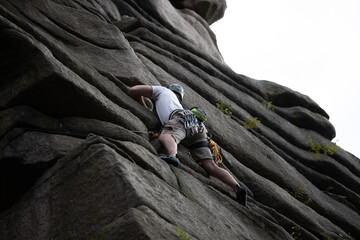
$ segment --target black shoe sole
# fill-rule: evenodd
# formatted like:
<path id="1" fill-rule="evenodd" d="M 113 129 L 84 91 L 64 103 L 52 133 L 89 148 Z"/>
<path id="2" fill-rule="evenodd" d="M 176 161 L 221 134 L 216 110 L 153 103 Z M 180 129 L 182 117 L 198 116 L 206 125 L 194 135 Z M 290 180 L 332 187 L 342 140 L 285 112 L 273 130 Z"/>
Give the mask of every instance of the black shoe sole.
<path id="1" fill-rule="evenodd" d="M 170 164 L 176 167 L 179 165 L 179 160 L 177 159 L 171 158 L 173 157 L 165 156 L 161 156 L 160 158 L 162 159 L 169 164 Z"/>

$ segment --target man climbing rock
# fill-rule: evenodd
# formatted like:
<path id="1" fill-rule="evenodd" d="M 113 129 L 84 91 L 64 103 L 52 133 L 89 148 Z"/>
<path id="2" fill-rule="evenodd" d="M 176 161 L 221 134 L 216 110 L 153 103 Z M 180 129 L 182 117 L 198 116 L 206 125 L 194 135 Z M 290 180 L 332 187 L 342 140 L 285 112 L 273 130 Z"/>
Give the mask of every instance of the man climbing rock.
<path id="1" fill-rule="evenodd" d="M 212 154 L 208 144 L 207 135 L 207 131 L 201 117 L 194 117 L 198 110 L 185 110 L 181 102 L 184 96 L 184 90 L 179 84 L 173 84 L 168 88 L 161 86 L 157 86 L 139 85 L 131 87 L 129 91 L 131 97 L 147 108 L 144 97 L 153 99 L 155 104 L 156 111 L 162 126 L 158 140 L 164 147 L 167 152 L 167 156 L 159 156 L 168 163 L 178 167 L 179 161 L 177 156 L 177 145 L 181 142 L 191 149 L 191 154 L 210 175 L 215 177 L 231 187 L 236 193 L 236 200 L 246 207 L 247 201 L 247 193 L 245 189 L 240 186 L 230 173 L 226 170 L 217 166 L 213 160 Z"/>

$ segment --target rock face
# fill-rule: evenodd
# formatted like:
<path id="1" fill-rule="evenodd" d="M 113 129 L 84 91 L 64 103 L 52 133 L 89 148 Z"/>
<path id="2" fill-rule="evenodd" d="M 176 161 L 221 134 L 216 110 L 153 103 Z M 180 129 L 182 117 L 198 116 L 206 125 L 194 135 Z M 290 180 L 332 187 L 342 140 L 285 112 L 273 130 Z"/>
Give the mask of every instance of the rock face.
<path id="1" fill-rule="evenodd" d="M 235 73 L 224 63 L 209 25 L 223 16 L 226 5 L 225 0 L 150 0 L 146 1 L 122 0 L 0 0 L 0 177 L 1 181 L 0 224 L 1 239 L 178 239 L 177 228 L 184 230 L 193 239 L 326 239 L 347 239 L 360 238 L 360 160 L 339 147 L 333 155 L 310 153 L 308 144 L 310 137 L 314 145 L 329 146 L 336 133 L 325 111 L 307 96 L 271 82 L 255 80 Z M 136 103 L 128 94 L 129 87 L 139 84 L 168 85 L 179 82 L 185 89 L 184 106 L 199 106 L 209 114 L 207 128 L 226 156 L 221 166 L 229 171 L 249 191 L 248 209 L 234 201 L 234 194 L 228 186 L 209 176 L 189 155 L 189 148 L 179 145 L 181 164 L 178 168 L 167 165 L 157 155 L 156 140 L 151 140 L 148 135 L 133 131 L 159 131 L 160 124 L 155 114 Z M 245 129 L 244 122 L 255 117 L 261 121 L 256 128 Z M 221 112 L 216 103 L 232 107 L 230 118 Z"/>

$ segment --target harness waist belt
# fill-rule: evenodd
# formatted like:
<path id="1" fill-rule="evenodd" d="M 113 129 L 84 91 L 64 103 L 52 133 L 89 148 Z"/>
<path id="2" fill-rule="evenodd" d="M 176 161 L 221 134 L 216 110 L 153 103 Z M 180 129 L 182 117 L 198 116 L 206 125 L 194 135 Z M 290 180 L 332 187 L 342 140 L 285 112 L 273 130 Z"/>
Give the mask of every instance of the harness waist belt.
<path id="1" fill-rule="evenodd" d="M 192 149 L 200 148 L 205 147 L 209 147 L 209 141 L 205 140 L 206 141 L 201 141 L 190 146 L 189 148 Z"/>

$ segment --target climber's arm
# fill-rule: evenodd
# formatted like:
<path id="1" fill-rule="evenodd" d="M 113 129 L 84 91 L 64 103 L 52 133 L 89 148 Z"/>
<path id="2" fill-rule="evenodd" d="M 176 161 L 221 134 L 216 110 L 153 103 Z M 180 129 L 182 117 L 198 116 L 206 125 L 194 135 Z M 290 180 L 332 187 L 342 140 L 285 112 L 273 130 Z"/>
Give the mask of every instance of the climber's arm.
<path id="1" fill-rule="evenodd" d="M 147 106 L 144 101 L 143 97 L 151 98 L 153 94 L 153 90 L 151 86 L 145 85 L 137 85 L 135 86 L 134 86 L 129 89 L 129 93 L 131 97 L 144 106 L 147 107 Z"/>

